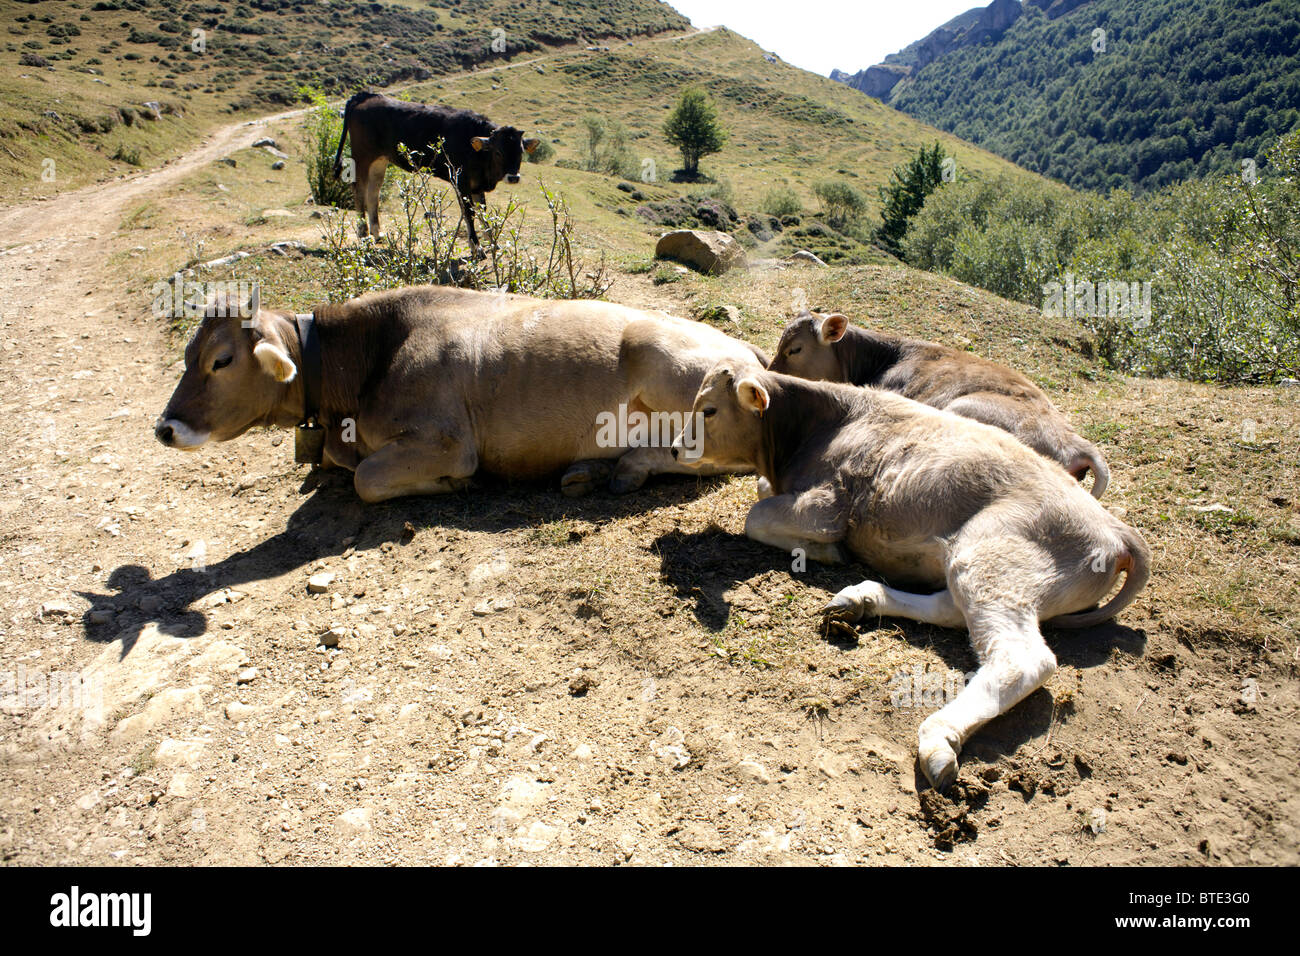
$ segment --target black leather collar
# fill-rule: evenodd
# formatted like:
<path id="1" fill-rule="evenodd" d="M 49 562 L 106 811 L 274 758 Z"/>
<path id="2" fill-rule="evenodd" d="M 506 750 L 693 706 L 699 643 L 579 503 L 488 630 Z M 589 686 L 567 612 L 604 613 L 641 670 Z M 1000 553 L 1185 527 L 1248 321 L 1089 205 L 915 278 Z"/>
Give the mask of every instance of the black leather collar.
<path id="1" fill-rule="evenodd" d="M 314 424 L 318 418 L 320 409 L 322 373 L 322 360 L 320 342 L 314 313 L 295 315 L 300 347 L 301 361 L 300 375 L 302 375 L 304 394 L 304 407 L 302 425 Z"/>

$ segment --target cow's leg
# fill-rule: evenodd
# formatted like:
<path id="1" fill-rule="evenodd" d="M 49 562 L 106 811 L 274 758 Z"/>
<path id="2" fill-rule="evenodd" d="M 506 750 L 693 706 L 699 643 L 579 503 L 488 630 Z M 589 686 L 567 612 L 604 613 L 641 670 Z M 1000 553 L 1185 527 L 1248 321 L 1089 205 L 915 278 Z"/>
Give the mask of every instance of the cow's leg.
<path id="1" fill-rule="evenodd" d="M 867 615 L 902 617 L 937 626 L 955 628 L 965 627 L 965 618 L 948 590 L 926 595 L 903 592 L 874 581 L 864 581 L 860 584 L 850 586 L 838 592 L 821 612 L 826 617 L 851 623 L 857 622 Z"/>
<path id="2" fill-rule="evenodd" d="M 369 228 L 369 234 L 376 239 L 380 236 L 379 215 L 379 201 L 381 188 L 388 163 L 387 159 L 383 157 L 378 157 L 371 163 L 366 175 L 365 202 L 365 213 Z"/>
<path id="3" fill-rule="evenodd" d="M 590 493 L 597 487 L 609 480 L 613 472 L 613 462 L 607 459 L 588 459 L 572 463 L 561 478 L 561 492 L 570 497 L 580 497 Z"/>
<path id="4" fill-rule="evenodd" d="M 1056 670 L 1056 658 L 1045 643 L 1039 630 L 1036 611 L 1032 608 L 1005 605 L 968 610 L 966 616 L 979 666 L 975 676 L 952 701 L 923 721 L 918 732 L 918 755 L 922 769 L 935 788 L 944 789 L 955 780 L 958 769 L 957 755 L 971 735 L 990 720 L 1005 712 L 1044 684 Z"/>
<path id="5" fill-rule="evenodd" d="M 479 259 L 486 258 L 480 247 L 476 231 L 474 219 L 474 211 L 472 199 L 457 191 L 457 197 L 466 226 L 473 258 Z"/>
<path id="6" fill-rule="evenodd" d="M 472 443 L 450 435 L 414 435 L 386 445 L 360 462 L 355 472 L 354 485 L 359 496 L 367 502 L 376 502 L 408 495 L 445 493 L 465 489 L 478 466 L 478 455 Z"/>
<path id="7" fill-rule="evenodd" d="M 826 488 L 814 488 L 797 495 L 790 494 L 776 495 L 760 500 L 752 506 L 746 518 L 745 533 L 749 538 L 787 551 L 802 550 L 806 556 L 822 563 L 845 563 L 845 555 L 838 542 L 843 539 L 847 524 L 846 514 L 834 493 Z"/>
<path id="8" fill-rule="evenodd" d="M 613 478 L 610 482 L 610 490 L 619 495 L 639 489 L 651 474 L 694 474 L 700 476 L 708 476 L 738 473 L 734 470 L 710 465 L 695 464 L 673 456 L 671 447 L 659 447 L 643 446 L 630 449 L 618 459 Z"/>
<path id="9" fill-rule="evenodd" d="M 364 239 L 369 233 L 366 210 L 366 188 L 369 177 L 364 173 L 355 176 L 352 186 L 354 195 L 354 204 L 359 217 L 357 225 L 357 236 Z"/>
<path id="10" fill-rule="evenodd" d="M 947 579 L 952 600 L 964 616 L 979 667 L 975 675 L 956 698 L 923 722 L 918 733 L 919 758 L 924 773 L 940 790 L 956 779 L 958 754 L 966 740 L 986 722 L 1003 713 L 1046 682 L 1056 669 L 1056 658 L 1044 642 L 1039 627 L 1040 610 L 1060 579 L 1052 556 L 1044 553 L 1040 543 L 1008 529 L 1018 518 L 992 510 L 968 524 L 949 548 Z"/>

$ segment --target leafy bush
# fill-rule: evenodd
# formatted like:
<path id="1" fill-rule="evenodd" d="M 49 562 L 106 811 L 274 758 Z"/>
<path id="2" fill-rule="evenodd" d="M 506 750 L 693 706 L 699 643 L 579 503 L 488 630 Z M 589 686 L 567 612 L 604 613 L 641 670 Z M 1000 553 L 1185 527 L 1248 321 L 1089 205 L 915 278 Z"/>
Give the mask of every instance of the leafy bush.
<path id="1" fill-rule="evenodd" d="M 299 97 L 313 104 L 305 125 L 306 147 L 304 151 L 306 174 L 312 198 L 316 204 L 344 209 L 354 208 L 353 186 L 334 172 L 334 159 L 343 128 L 342 117 L 329 104 L 323 92 L 313 87 L 301 87 L 298 91 Z M 345 162 L 351 158 L 351 143 L 345 146 L 342 158 Z"/>
<path id="2" fill-rule="evenodd" d="M 779 217 L 800 215 L 804 209 L 796 191 L 788 187 L 778 187 L 769 191 L 761 200 L 760 209 L 767 214 Z"/>
<path id="3" fill-rule="evenodd" d="M 535 164 L 542 164 L 554 157 L 555 153 L 554 147 L 547 140 L 541 139 L 532 153 L 524 153 L 528 161 Z"/>
<path id="4" fill-rule="evenodd" d="M 1101 357 L 1118 370 L 1148 375 L 1167 375 L 1224 383 L 1265 383 L 1300 375 L 1300 130 L 1281 139 L 1268 154 L 1269 167 L 1255 183 L 1242 176 L 1183 183 L 1140 198 L 1118 189 L 1105 196 L 1068 193 L 1054 186 L 1009 179 L 955 184 L 933 194 L 913 221 L 901 245 L 909 263 L 941 272 L 1005 296 L 1075 316 L 1095 334 Z"/>
<path id="5" fill-rule="evenodd" d="M 632 178 L 638 173 L 637 166 L 627 146 L 629 135 L 627 129 L 619 122 L 588 114 L 583 120 L 586 137 L 584 144 L 583 170 Z"/>
<path id="6" fill-rule="evenodd" d="M 836 227 L 843 227 L 860 219 L 868 210 L 868 203 L 864 195 L 854 187 L 845 182 L 837 180 L 828 180 L 817 183 L 813 188 L 814 194 L 821 205 L 824 217 L 829 224 Z"/>
<path id="7" fill-rule="evenodd" d="M 480 238 L 485 256 L 478 260 L 464 254 L 456 239 L 464 218 L 450 188 L 427 171 L 419 170 L 397 178 L 398 207 L 381 239 L 352 240 L 347 212 L 328 212 L 324 224 L 326 287 L 330 301 L 339 301 L 377 290 L 429 283 L 567 299 L 602 297 L 611 285 L 604 258 L 591 267 L 573 255 L 573 223 L 565 200 L 543 187 L 541 193 L 549 215 L 549 236 L 540 245 L 530 246 L 523 234 L 526 209 L 513 198 L 503 207 L 489 207 L 481 213 Z"/>

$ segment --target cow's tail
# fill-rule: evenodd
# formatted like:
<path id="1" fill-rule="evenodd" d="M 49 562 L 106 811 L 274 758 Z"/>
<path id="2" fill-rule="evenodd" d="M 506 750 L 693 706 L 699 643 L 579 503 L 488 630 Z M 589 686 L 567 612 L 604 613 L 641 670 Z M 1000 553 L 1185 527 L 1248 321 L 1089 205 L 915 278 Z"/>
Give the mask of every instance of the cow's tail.
<path id="1" fill-rule="evenodd" d="M 1109 469 L 1100 451 L 1093 444 L 1081 440 L 1080 446 L 1067 466 L 1068 472 L 1080 482 L 1089 470 L 1093 475 L 1092 496 L 1099 499 L 1107 488 L 1109 481 Z"/>
<path id="2" fill-rule="evenodd" d="M 1084 628 L 1109 620 L 1130 604 L 1146 584 L 1150 576 L 1150 549 L 1142 537 L 1131 528 L 1123 525 L 1120 534 L 1123 545 L 1115 559 L 1114 574 L 1125 572 L 1125 581 L 1119 592 L 1103 606 L 1094 610 L 1055 617 L 1046 623 L 1054 627 L 1071 628 Z"/>
<path id="3" fill-rule="evenodd" d="M 353 95 L 346 103 L 342 120 L 342 130 L 333 166 L 333 174 L 336 178 L 342 176 L 342 156 L 349 131 L 349 123 L 355 105 L 372 94 L 364 91 Z"/>

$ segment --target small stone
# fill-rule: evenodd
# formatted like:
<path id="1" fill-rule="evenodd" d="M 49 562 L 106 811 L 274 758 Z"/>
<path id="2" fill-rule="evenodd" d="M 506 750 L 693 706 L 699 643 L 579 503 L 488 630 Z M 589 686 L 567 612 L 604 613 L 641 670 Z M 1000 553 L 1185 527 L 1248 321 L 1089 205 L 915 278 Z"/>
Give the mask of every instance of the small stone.
<path id="1" fill-rule="evenodd" d="M 348 629 L 340 625 L 333 625 L 319 636 L 319 644 L 325 647 L 331 648 L 338 647 L 341 641 L 348 637 L 349 633 Z"/>
<path id="2" fill-rule="evenodd" d="M 337 819 L 339 828 L 345 832 L 354 833 L 370 832 L 373 812 L 370 808 L 358 807 L 344 812 Z"/>
<path id="3" fill-rule="evenodd" d="M 326 593 L 334 582 L 336 576 L 331 572 L 320 572 L 309 577 L 308 584 L 308 589 L 309 593 L 317 594 Z"/>
<path id="4" fill-rule="evenodd" d="M 232 721 L 239 721 L 247 719 L 252 716 L 257 712 L 257 708 L 238 701 L 234 701 L 227 704 L 225 708 L 225 716 Z"/>
<path id="5" fill-rule="evenodd" d="M 760 762 L 753 760 L 741 760 L 734 768 L 738 776 L 747 781 L 760 784 L 769 784 L 773 781 L 770 773 Z"/>
<path id="6" fill-rule="evenodd" d="M 58 601 L 51 601 L 41 605 L 39 612 L 39 616 L 43 619 L 61 619 L 71 617 L 74 612 L 70 604 Z"/>
<path id="7" fill-rule="evenodd" d="M 286 166 L 285 161 L 281 160 L 276 160 L 271 166 L 272 171 L 276 171 L 283 170 Z"/>
<path id="8" fill-rule="evenodd" d="M 257 679 L 259 675 L 258 669 L 254 667 L 250 667 L 240 671 L 237 677 L 237 683 L 242 685 L 251 683 Z"/>

